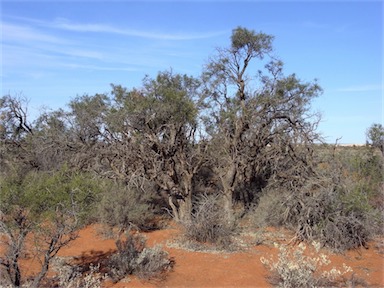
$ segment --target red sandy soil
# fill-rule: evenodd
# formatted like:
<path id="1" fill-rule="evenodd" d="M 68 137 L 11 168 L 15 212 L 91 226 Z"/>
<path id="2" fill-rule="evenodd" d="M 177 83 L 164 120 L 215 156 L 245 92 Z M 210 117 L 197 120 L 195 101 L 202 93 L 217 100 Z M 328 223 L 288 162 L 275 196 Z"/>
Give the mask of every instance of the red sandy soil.
<path id="1" fill-rule="evenodd" d="M 104 283 L 104 287 L 271 287 L 265 278 L 270 274 L 260 261 L 260 257 L 277 259 L 278 250 L 272 243 L 288 243 L 292 236 L 275 236 L 285 234 L 268 233 L 275 238 L 266 239 L 259 245 L 254 245 L 240 251 L 227 253 L 221 252 L 194 252 L 179 248 L 171 248 L 167 243 L 177 240 L 181 230 L 174 226 L 173 227 L 144 234 L 147 238 L 147 245 L 152 246 L 156 244 L 161 244 L 174 260 L 175 265 L 172 271 L 162 280 L 146 281 L 130 276 L 126 280 L 113 284 L 110 280 Z M 352 268 L 356 276 L 365 280 L 369 287 L 384 287 L 384 276 L 383 272 L 384 262 L 384 239 L 379 239 L 369 244 L 369 249 L 362 248 L 347 252 L 343 254 L 335 254 L 324 251 L 320 252 L 327 254 L 332 262 L 327 269 L 334 267 L 342 270 L 343 262 Z M 98 225 L 91 225 L 81 230 L 77 239 L 59 252 L 58 256 L 69 256 L 88 261 L 100 257 L 104 257 L 116 249 L 114 241 L 100 236 Z M 29 274 L 34 274 L 38 270 L 37 262 L 32 259 L 25 259 L 22 264 L 23 272 Z M 276 231 L 271 229 L 267 231 Z"/>

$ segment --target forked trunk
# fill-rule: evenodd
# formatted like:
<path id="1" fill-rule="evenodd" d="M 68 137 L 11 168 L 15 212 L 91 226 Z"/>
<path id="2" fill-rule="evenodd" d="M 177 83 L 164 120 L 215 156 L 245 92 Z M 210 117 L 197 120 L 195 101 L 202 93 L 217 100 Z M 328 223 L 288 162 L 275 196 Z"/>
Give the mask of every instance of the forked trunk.
<path id="1" fill-rule="evenodd" d="M 169 205 L 171 206 L 174 220 L 177 222 L 183 222 L 191 220 L 192 202 L 192 200 L 191 193 L 188 193 L 188 195 L 184 197 L 180 195 L 170 195 L 168 199 L 169 201 Z"/>

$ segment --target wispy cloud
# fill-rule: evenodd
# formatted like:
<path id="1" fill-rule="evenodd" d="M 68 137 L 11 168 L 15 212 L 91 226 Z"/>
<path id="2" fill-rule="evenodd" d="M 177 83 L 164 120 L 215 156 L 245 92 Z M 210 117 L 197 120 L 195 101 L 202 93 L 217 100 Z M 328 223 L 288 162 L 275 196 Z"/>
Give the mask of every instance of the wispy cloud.
<path id="1" fill-rule="evenodd" d="M 44 21 L 39 19 L 35 19 L 22 17 L 10 17 L 12 18 L 32 25 L 39 26 L 51 29 L 56 29 L 81 33 L 85 32 L 94 33 L 103 33 L 142 38 L 157 40 L 193 40 L 211 38 L 220 36 L 231 32 L 226 30 L 215 31 L 193 32 L 175 32 L 167 33 L 160 31 L 139 30 L 126 27 L 119 27 L 103 23 L 84 23 L 74 22 L 66 18 L 57 18 L 52 21 Z"/>
<path id="2" fill-rule="evenodd" d="M 147 73 L 172 67 L 175 63 L 179 64 L 177 69 L 188 69 L 198 61 L 192 61 L 198 52 L 194 50 L 183 49 L 189 40 L 193 40 L 219 36 L 230 31 L 215 31 L 199 33 L 193 27 L 187 32 L 176 33 L 172 30 L 162 31 L 136 30 L 117 25 L 111 25 L 107 23 L 83 23 L 81 19 L 76 22 L 61 18 L 46 20 L 13 16 L 8 15 L 1 20 L 2 30 L 2 37 L 1 41 L 3 58 L 1 75 L 4 87 L 24 87 L 29 84 L 30 89 L 48 89 L 47 83 L 53 83 L 50 87 L 56 83 L 73 83 L 69 89 L 83 91 L 89 90 L 93 91 L 105 81 L 109 83 L 129 74 L 130 79 L 139 79 Z M 79 82 L 83 86 L 76 88 Z M 107 41 L 111 45 L 104 45 Z"/>
<path id="3" fill-rule="evenodd" d="M 58 18 L 51 20 L 46 20 L 24 17 L 7 15 L 2 21 L 3 38 L 2 36 L 3 55 L 7 55 L 3 61 L 3 66 L 7 68 L 7 72 L 20 67 L 57 67 L 85 69 L 89 69 L 89 60 L 97 60 L 91 65 L 103 67 L 107 66 L 113 70 L 122 65 L 134 69 L 157 66 L 161 67 L 169 65 L 169 58 L 179 57 L 183 58 L 193 58 L 182 49 L 177 48 L 186 40 L 194 40 L 219 36 L 230 31 L 211 31 L 201 33 L 192 31 L 180 33 L 163 33 L 156 31 L 130 29 L 125 27 L 100 23 L 87 23 L 75 22 L 65 18 Z M 124 50 L 117 45 L 107 46 L 95 42 L 91 34 L 104 34 L 103 37 L 111 37 L 112 41 L 118 41 L 115 36 L 144 38 L 150 42 L 138 49 L 134 41 L 124 45 Z M 165 52 L 163 48 L 165 44 L 167 48 Z"/>
<path id="4" fill-rule="evenodd" d="M 28 78 L 32 75 L 39 75 L 35 79 L 48 74 L 40 71 L 55 71 L 59 69 L 71 70 L 112 71 L 132 72 L 150 68 L 167 66 L 170 56 L 165 53 L 159 45 L 153 44 L 146 45 L 144 49 L 138 49 L 130 42 L 131 46 L 122 48 L 118 45 L 100 45 L 87 35 L 87 37 L 76 35 L 76 32 L 112 33 L 111 37 L 118 35 L 136 35 L 140 37 L 154 37 L 147 40 L 166 39 L 192 39 L 191 36 L 183 35 L 176 36 L 168 35 L 155 35 L 138 32 L 129 32 L 106 25 L 90 24 L 80 25 L 61 20 L 52 22 L 47 22 L 26 18 L 13 18 L 11 22 L 2 21 L 2 44 L 3 60 L 2 65 L 4 72 L 1 76 L 17 75 Z M 72 30 L 75 33 L 58 33 Z M 172 41 L 170 47 L 175 47 Z M 87 38 L 91 41 L 83 41 Z"/>
<path id="5" fill-rule="evenodd" d="M 14 41 L 23 43 L 38 42 L 50 43 L 59 44 L 68 44 L 68 41 L 48 34 L 28 26 L 22 25 L 13 24 L 5 22 L 1 22 L 3 39 L 2 40 L 6 42 L 10 41 L 14 42 Z"/>
<path id="6" fill-rule="evenodd" d="M 106 71 L 127 71 L 129 72 L 135 71 L 139 70 L 135 68 L 116 67 L 104 66 L 90 65 L 86 65 L 74 63 L 62 63 L 62 66 L 65 67 L 73 69 L 85 69 L 89 70 Z"/>
<path id="7" fill-rule="evenodd" d="M 24 25 L 14 24 L 3 22 L 2 25 L 2 42 L 3 50 L 7 51 L 9 56 L 16 53 L 10 53 L 12 49 L 23 48 L 30 51 L 30 53 L 43 53 L 47 56 L 50 54 L 56 54 L 65 55 L 73 57 L 89 58 L 94 59 L 102 59 L 103 55 L 101 52 L 81 46 L 81 44 L 67 38 L 55 36 L 35 28 Z"/>
<path id="8" fill-rule="evenodd" d="M 166 33 L 155 31 L 133 30 L 135 29 L 115 27 L 111 25 L 94 23 L 75 23 L 63 18 L 60 18 L 49 24 L 53 28 L 77 32 L 85 32 L 102 33 L 117 34 L 127 36 L 145 38 L 151 39 L 170 40 L 191 40 L 209 38 L 219 36 L 228 32 L 226 31 L 221 31 L 205 32 L 201 33 L 197 32 L 189 33 L 190 32 L 182 33 Z"/>
<path id="9" fill-rule="evenodd" d="M 377 91 L 381 91 L 383 88 L 383 86 L 379 84 L 371 84 L 367 85 L 360 85 L 345 87 L 337 89 L 337 91 L 342 92 L 362 92 Z"/>

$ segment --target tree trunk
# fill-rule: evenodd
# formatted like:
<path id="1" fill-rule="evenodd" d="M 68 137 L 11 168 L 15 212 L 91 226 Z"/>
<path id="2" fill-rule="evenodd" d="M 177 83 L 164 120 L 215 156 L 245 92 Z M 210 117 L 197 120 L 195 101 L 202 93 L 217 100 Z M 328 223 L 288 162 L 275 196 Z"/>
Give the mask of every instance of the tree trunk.
<path id="1" fill-rule="evenodd" d="M 57 239 L 52 239 L 49 246 L 48 250 L 45 253 L 44 257 L 44 261 L 40 272 L 35 278 L 32 284 L 31 285 L 32 288 L 38 288 L 40 284 L 40 283 L 45 276 L 48 271 L 50 262 L 53 256 L 52 254 L 54 250 L 55 246 L 57 242 Z"/>
<path id="2" fill-rule="evenodd" d="M 173 217 L 176 222 L 180 222 L 179 210 L 177 206 L 175 206 L 179 204 L 178 203 L 175 195 L 169 195 L 168 197 L 168 201 L 170 206 L 172 210 Z"/>
<path id="3" fill-rule="evenodd" d="M 224 200 L 224 208 L 226 212 L 229 221 L 232 221 L 234 216 L 233 209 L 233 195 L 235 183 L 236 175 L 237 171 L 235 163 L 232 163 L 224 177 L 221 177 L 222 184 L 223 188 Z"/>
<path id="4" fill-rule="evenodd" d="M 182 222 L 189 221 L 191 220 L 192 202 L 192 193 L 190 192 L 185 196 L 184 196 L 177 194 L 173 194 L 168 196 L 169 205 L 171 206 L 174 219 L 177 222 Z"/>
<path id="5" fill-rule="evenodd" d="M 229 190 L 224 192 L 224 210 L 226 211 L 227 219 L 228 222 L 233 223 L 234 219 L 233 201 L 233 194 L 231 190 Z"/>
<path id="6" fill-rule="evenodd" d="M 18 255 L 17 255 L 14 260 L 12 264 L 12 266 L 14 273 L 14 278 L 12 280 L 13 284 L 17 287 L 19 287 L 21 283 L 21 273 L 20 268 L 18 262 Z M 11 269 L 9 272 L 10 276 L 12 274 Z"/>
<path id="7" fill-rule="evenodd" d="M 180 220 L 183 222 L 187 222 L 191 220 L 192 204 L 192 194 L 190 191 L 179 203 L 179 212 Z"/>
<path id="8" fill-rule="evenodd" d="M 10 249 L 11 249 L 9 265 L 7 267 L 7 272 L 14 286 L 17 287 L 21 286 L 21 272 L 19 264 L 19 257 L 21 254 L 24 243 L 26 236 L 29 232 L 28 228 L 25 230 L 21 228 L 22 231 L 20 233 L 17 237 L 17 240 L 13 242 L 14 239 L 12 235 L 11 238 L 12 240 Z"/>

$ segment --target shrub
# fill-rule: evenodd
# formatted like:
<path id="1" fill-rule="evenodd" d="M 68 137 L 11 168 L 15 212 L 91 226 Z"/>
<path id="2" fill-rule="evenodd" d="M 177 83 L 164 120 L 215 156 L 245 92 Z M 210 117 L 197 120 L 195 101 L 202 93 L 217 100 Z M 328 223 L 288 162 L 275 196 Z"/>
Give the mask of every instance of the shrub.
<path id="1" fill-rule="evenodd" d="M 57 257 L 52 265 L 54 270 L 57 274 L 56 278 L 57 286 L 64 288 L 75 288 L 79 287 L 88 288 L 99 288 L 103 286 L 101 284 L 104 277 L 100 272 L 100 264 L 96 265 L 90 264 L 87 272 L 82 271 L 82 267 L 75 265 L 70 265 L 62 258 Z"/>
<path id="2" fill-rule="evenodd" d="M 153 197 L 154 197 L 153 188 L 149 182 L 142 178 L 136 178 L 127 183 L 115 182 L 110 184 L 110 190 L 104 193 L 98 207 L 100 221 L 105 224 L 111 227 L 118 227 L 121 232 L 128 229 L 133 225 L 145 230 L 150 229 L 149 224 L 155 216 L 155 208 L 150 202 Z"/>
<path id="3" fill-rule="evenodd" d="M 258 205 L 253 211 L 251 219 L 256 226 L 283 226 L 295 231 L 298 240 L 317 240 L 323 245 L 337 251 L 341 251 L 366 245 L 374 234 L 382 233 L 382 222 L 381 211 L 376 207 L 372 206 L 372 197 L 378 194 L 380 176 L 376 174 L 380 166 L 375 157 L 371 158 L 368 150 L 342 150 L 343 153 L 353 153 L 351 154 L 336 154 L 331 162 L 329 158 L 330 154 L 323 156 L 324 160 L 314 175 L 308 179 L 300 186 L 294 186 L 288 191 L 281 187 L 273 186 L 268 186 L 260 197 Z"/>
<path id="4" fill-rule="evenodd" d="M 17 286 L 24 285 L 24 276 L 20 267 L 20 260 L 26 248 L 25 241 L 29 236 L 34 246 L 29 251 L 33 256 L 42 259 L 40 272 L 32 279 L 31 287 L 38 287 L 47 274 L 50 262 L 60 249 L 65 246 L 77 237 L 78 228 L 89 220 L 90 215 L 100 191 L 99 182 L 88 174 L 68 170 L 67 167 L 63 167 L 57 172 L 31 171 L 23 175 L 9 174 L 10 177 L 0 178 L 0 233 L 2 233 L 5 252 L 0 258 L 1 265 L 6 267 L 5 272 L 12 285 Z"/>
<path id="5" fill-rule="evenodd" d="M 169 270 L 173 265 L 173 261 L 169 259 L 168 253 L 162 249 L 160 245 L 157 245 L 152 248 L 144 248 L 138 257 L 136 262 L 137 266 L 136 267 L 135 274 L 142 278 L 146 279 L 151 278 L 155 276 L 159 276 L 163 272 Z"/>
<path id="6" fill-rule="evenodd" d="M 116 241 L 117 253 L 113 254 L 110 259 L 108 265 L 109 269 L 110 269 L 109 273 L 112 278 L 115 282 L 119 281 L 127 275 L 133 274 L 136 268 L 137 264 L 137 260 L 140 254 L 143 250 L 145 246 L 145 238 L 139 234 L 137 235 L 128 235 L 127 240 L 120 240 Z"/>
<path id="7" fill-rule="evenodd" d="M 173 262 L 166 251 L 162 250 L 160 246 L 156 246 L 152 248 L 145 247 L 146 241 L 142 235 L 138 234 L 133 234 L 128 232 L 126 240 L 120 240 L 116 242 L 117 252 L 110 257 L 108 265 L 109 274 L 113 280 L 117 282 L 126 276 L 133 274 L 146 279 L 160 276 L 164 272 L 170 270 L 173 266 Z"/>
<path id="8" fill-rule="evenodd" d="M 283 203 L 282 198 L 281 191 L 277 190 L 264 190 L 260 196 L 257 205 L 253 205 L 248 211 L 247 216 L 250 221 L 250 225 L 256 228 L 263 228 L 268 226 L 272 226 L 277 227 L 283 225 L 282 215 L 285 209 Z"/>
<path id="9" fill-rule="evenodd" d="M 183 223 L 185 230 L 184 234 L 187 239 L 203 243 L 208 242 L 219 246 L 223 248 L 228 248 L 232 243 L 232 237 L 235 232 L 235 224 L 227 218 L 227 214 L 220 204 L 218 195 L 211 195 L 201 194 L 194 203 L 194 211 L 192 214 L 191 220 Z"/>
<path id="10" fill-rule="evenodd" d="M 378 230 L 380 218 L 380 214 L 375 211 L 364 198 L 358 197 L 348 190 L 339 189 L 330 185 L 319 188 L 315 193 L 311 189 L 289 193 L 284 192 L 272 191 L 261 198 L 259 205 L 254 212 L 254 218 L 263 217 L 263 219 L 255 221 L 260 225 L 282 226 L 295 231 L 298 240 L 318 240 L 322 245 L 330 248 L 336 251 L 341 251 L 366 245 L 374 231 Z M 357 197 L 360 201 L 353 198 Z"/>
<path id="11" fill-rule="evenodd" d="M 343 271 L 333 268 L 320 274 L 317 270 L 322 266 L 330 264 L 330 261 L 325 254 L 305 256 L 304 253 L 306 246 L 301 243 L 296 250 L 291 251 L 285 246 L 279 246 L 279 258 L 276 262 L 271 259 L 267 259 L 261 256 L 260 260 L 273 274 L 267 278 L 273 286 L 278 287 L 291 288 L 322 287 L 329 287 L 336 284 L 335 280 L 337 280 L 347 273 L 352 272 L 351 268 L 343 264 Z"/>

